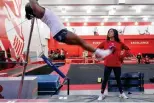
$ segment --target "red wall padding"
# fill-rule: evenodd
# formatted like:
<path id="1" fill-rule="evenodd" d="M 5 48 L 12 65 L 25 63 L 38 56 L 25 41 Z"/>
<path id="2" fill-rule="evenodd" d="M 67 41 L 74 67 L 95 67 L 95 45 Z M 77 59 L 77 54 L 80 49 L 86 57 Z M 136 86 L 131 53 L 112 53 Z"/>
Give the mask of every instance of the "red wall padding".
<path id="1" fill-rule="evenodd" d="M 125 43 L 130 48 L 132 53 L 134 54 L 141 53 L 153 53 L 154 55 L 154 35 L 123 35 L 121 36 L 120 37 L 121 41 Z M 62 48 L 68 52 L 68 56 L 82 56 L 83 49 L 78 46 L 72 46 L 61 43 L 59 43 L 52 39 L 50 39 L 49 42 L 49 50 L 54 49 L 60 49 Z M 79 36 L 82 38 L 87 42 L 93 46 L 96 47 L 102 42 L 106 39 L 106 36 Z"/>

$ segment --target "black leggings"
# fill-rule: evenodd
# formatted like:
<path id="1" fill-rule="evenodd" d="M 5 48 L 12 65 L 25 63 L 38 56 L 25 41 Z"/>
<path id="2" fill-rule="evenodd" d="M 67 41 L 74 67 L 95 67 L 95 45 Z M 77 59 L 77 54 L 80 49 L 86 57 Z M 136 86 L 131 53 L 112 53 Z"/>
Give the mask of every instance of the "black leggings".
<path id="1" fill-rule="evenodd" d="M 121 81 L 120 75 L 121 77 L 121 67 L 106 67 L 105 65 L 104 76 L 104 80 L 102 84 L 102 89 L 101 93 L 104 93 L 108 80 L 109 77 L 111 73 L 112 69 L 113 69 L 116 81 L 117 81 L 118 86 L 120 93 L 123 93 Z"/>

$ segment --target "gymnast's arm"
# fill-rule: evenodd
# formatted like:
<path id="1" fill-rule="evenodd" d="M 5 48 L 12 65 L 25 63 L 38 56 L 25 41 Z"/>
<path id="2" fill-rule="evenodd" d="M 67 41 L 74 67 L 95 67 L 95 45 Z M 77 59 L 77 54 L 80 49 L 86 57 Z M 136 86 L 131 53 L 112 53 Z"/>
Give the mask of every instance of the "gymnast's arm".
<path id="1" fill-rule="evenodd" d="M 33 13 L 37 16 L 35 17 L 42 18 L 44 16 L 45 10 L 44 8 L 39 5 L 37 1 L 39 0 L 29 0 L 31 8 L 33 9 Z"/>

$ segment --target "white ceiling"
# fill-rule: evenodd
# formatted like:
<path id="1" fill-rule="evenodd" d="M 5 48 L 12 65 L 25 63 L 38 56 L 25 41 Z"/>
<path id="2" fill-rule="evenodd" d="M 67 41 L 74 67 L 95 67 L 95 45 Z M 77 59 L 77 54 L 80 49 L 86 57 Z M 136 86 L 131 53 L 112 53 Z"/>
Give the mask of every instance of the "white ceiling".
<path id="1" fill-rule="evenodd" d="M 96 22 L 107 21 L 115 21 L 119 22 L 126 21 L 154 21 L 154 0 L 121 0 L 126 2 L 124 3 L 119 3 L 119 0 L 39 0 L 40 5 L 41 5 L 48 8 L 52 10 L 58 15 L 61 17 L 64 22 L 81 22 L 88 21 L 92 22 L 92 21 Z M 108 19 L 108 20 L 106 19 L 107 17 Z"/>

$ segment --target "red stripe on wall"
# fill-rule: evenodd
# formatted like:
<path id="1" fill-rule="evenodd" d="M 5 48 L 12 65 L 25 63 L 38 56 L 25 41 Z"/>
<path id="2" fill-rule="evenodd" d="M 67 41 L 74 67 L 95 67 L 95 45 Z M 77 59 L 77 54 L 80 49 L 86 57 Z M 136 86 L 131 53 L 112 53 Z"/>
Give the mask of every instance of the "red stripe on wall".
<path id="1" fill-rule="evenodd" d="M 24 45 L 24 43 L 23 43 L 21 51 L 21 53 L 23 53 Z"/>
<path id="2" fill-rule="evenodd" d="M 17 45 L 15 49 L 16 50 L 16 54 L 19 48 L 20 42 L 18 38 L 17 43 Z"/>
<path id="3" fill-rule="evenodd" d="M 19 39 L 19 46 L 17 50 L 17 54 L 20 54 L 20 52 L 22 44 Z"/>
<path id="4" fill-rule="evenodd" d="M 18 51 L 19 56 L 21 53 L 22 42 L 20 42 L 19 50 Z"/>
<path id="5" fill-rule="evenodd" d="M 153 43 L 154 39 L 154 35 L 120 35 L 120 37 L 121 41 L 125 43 L 130 49 L 133 54 L 144 53 L 154 53 L 154 49 L 153 47 L 154 41 Z M 60 42 L 55 42 L 55 44 L 52 43 L 54 42 L 50 42 L 49 41 L 50 45 L 49 49 L 55 47 L 53 48 L 60 49 L 62 48 L 68 52 L 67 57 L 74 56 L 82 56 L 83 49 L 78 46 L 72 46 L 64 44 L 58 43 Z M 99 36 L 79 36 L 83 39 L 90 44 L 95 47 L 97 46 L 106 39 L 106 35 L 103 35 Z M 49 40 L 52 41 L 52 40 L 53 39 Z"/>
<path id="6" fill-rule="evenodd" d="M 22 54 L 24 44 L 22 42 L 21 45 L 20 49 L 19 54 Z"/>
<path id="7" fill-rule="evenodd" d="M 98 26 L 102 26 L 102 23 L 100 22 L 87 22 L 87 25 L 85 25 L 85 26 Z M 108 22 L 104 22 L 103 26 L 114 26 L 118 26 L 119 22 Z M 119 26 L 134 26 L 136 22 L 120 22 L 122 24 Z M 84 26 L 84 21 L 83 22 L 72 22 L 68 24 L 70 24 L 70 26 Z M 151 25 L 151 22 L 138 22 L 138 26 Z M 67 23 L 64 23 L 65 26 L 67 26 Z"/>
<path id="8" fill-rule="evenodd" d="M 13 46 L 14 44 L 14 48 L 15 47 L 17 39 L 17 37 L 15 35 Z"/>
<path id="9" fill-rule="evenodd" d="M 22 54 L 22 52 L 24 44 L 22 43 L 21 42 L 21 46 L 19 54 Z"/>
<path id="10" fill-rule="evenodd" d="M 16 39 L 14 47 L 15 51 L 18 45 L 18 39 Z"/>

